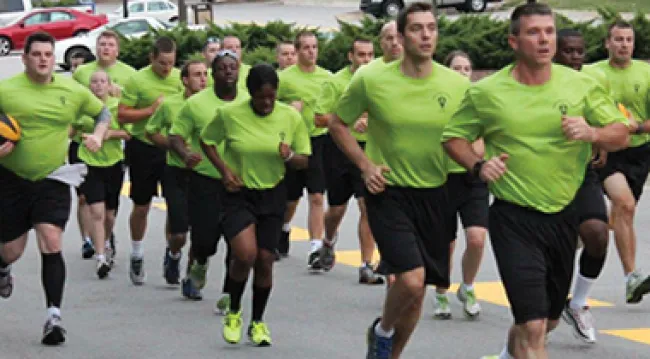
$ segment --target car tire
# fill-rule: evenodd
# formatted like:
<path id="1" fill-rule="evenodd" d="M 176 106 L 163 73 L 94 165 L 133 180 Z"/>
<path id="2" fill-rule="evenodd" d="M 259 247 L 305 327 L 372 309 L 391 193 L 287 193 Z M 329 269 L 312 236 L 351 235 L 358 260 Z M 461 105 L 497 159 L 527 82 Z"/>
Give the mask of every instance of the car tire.
<path id="1" fill-rule="evenodd" d="M 12 48 L 12 44 L 10 39 L 6 37 L 0 37 L 0 56 L 6 56 L 10 54 Z"/>
<path id="2" fill-rule="evenodd" d="M 82 53 L 86 59 L 87 58 L 93 53 L 90 50 L 84 47 L 73 47 L 68 50 L 65 55 L 65 66 L 69 69 L 71 66 L 71 60 L 72 58 L 75 54 Z"/>
<path id="3" fill-rule="evenodd" d="M 402 2 L 399 0 L 386 0 L 383 5 L 383 15 L 390 18 L 394 18 L 397 17 L 403 6 Z"/>
<path id="4" fill-rule="evenodd" d="M 468 12 L 472 12 L 476 13 L 485 11 L 485 10 L 487 6 L 487 0 L 467 0 L 465 6 L 465 10 Z"/>

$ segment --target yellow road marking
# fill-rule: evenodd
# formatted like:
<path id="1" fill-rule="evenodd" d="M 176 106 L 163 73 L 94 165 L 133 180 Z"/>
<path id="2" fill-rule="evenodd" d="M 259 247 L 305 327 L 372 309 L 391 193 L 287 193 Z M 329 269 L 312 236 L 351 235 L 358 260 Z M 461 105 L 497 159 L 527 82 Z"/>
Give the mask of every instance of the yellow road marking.
<path id="1" fill-rule="evenodd" d="M 606 334 L 622 338 L 640 343 L 650 345 L 650 328 L 640 328 L 636 329 L 630 329 L 608 330 L 602 330 L 599 332 Z"/>

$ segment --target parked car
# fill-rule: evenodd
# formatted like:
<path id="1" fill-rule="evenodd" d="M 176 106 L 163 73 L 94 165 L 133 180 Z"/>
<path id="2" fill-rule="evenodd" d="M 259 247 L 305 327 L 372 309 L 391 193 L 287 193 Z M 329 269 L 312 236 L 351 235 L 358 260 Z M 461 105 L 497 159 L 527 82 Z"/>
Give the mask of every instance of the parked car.
<path id="1" fill-rule="evenodd" d="M 67 8 L 51 8 L 49 9 L 34 10 L 27 14 L 9 23 L 7 26 L 0 28 L 0 56 L 6 56 L 11 50 L 23 48 L 26 38 L 32 33 L 38 31 L 44 31 L 50 34 L 57 40 L 63 39 L 84 34 L 109 22 L 106 15 L 94 15 Z"/>
<path id="2" fill-rule="evenodd" d="M 0 27 L 5 26 L 28 12 L 32 10 L 32 5 L 31 0 L 0 0 Z"/>
<path id="3" fill-rule="evenodd" d="M 422 0 L 360 0 L 360 9 L 364 12 L 376 16 L 396 17 L 401 9 L 410 3 Z M 502 0 L 433 0 L 432 2 L 439 8 L 454 7 L 460 11 L 475 12 L 483 12 L 486 8 L 488 2 L 497 2 Z"/>
<path id="4" fill-rule="evenodd" d="M 137 38 L 142 36 L 152 29 L 171 29 L 173 25 L 154 18 L 145 17 L 141 18 L 134 17 L 125 19 L 121 19 L 102 26 L 84 35 L 55 42 L 55 60 L 57 65 L 66 70 L 70 69 L 71 59 L 76 53 L 81 53 L 86 57 L 91 54 L 95 56 L 96 50 L 96 41 L 102 31 L 110 29 L 128 38 Z"/>
<path id="5" fill-rule="evenodd" d="M 128 5 L 128 16 L 130 17 L 134 16 L 139 17 L 150 17 L 167 22 L 177 22 L 179 18 L 179 11 L 177 5 L 171 1 L 163 0 L 131 0 Z M 109 18 L 114 19 L 123 18 L 123 7 L 121 6 L 111 14 L 109 14 Z M 194 18 L 192 10 L 188 8 L 188 20 Z"/>

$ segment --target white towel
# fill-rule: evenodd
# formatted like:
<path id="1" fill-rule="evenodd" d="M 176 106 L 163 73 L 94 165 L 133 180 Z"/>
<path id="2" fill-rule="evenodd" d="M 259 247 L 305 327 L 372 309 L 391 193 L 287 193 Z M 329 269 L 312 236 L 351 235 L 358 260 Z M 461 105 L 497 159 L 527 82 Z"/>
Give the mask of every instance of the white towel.
<path id="1" fill-rule="evenodd" d="M 86 165 L 82 163 L 75 164 L 66 164 L 60 167 L 49 175 L 47 178 L 61 182 L 69 185 L 75 187 L 79 187 L 82 182 L 83 184 L 84 178 L 88 174 L 88 169 Z"/>

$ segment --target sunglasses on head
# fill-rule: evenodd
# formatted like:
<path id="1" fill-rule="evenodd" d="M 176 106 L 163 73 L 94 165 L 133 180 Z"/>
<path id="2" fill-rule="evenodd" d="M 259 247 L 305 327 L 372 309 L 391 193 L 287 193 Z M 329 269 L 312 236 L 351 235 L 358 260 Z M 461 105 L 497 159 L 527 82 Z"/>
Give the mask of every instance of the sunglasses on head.
<path id="1" fill-rule="evenodd" d="M 236 60 L 240 59 L 239 58 L 235 51 L 224 49 L 226 50 L 220 50 L 216 55 L 215 59 L 224 57 L 228 56 Z"/>

